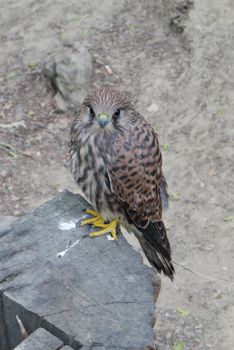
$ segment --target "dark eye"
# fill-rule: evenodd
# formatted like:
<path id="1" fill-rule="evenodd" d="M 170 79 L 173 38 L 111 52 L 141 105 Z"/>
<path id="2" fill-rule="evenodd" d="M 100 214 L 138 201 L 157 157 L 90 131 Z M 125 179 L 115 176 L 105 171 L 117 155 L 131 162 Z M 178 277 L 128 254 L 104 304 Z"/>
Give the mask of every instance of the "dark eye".
<path id="1" fill-rule="evenodd" d="M 95 118 L 95 113 L 92 107 L 90 105 L 89 107 L 89 112 L 91 117 L 94 118 Z"/>
<path id="2" fill-rule="evenodd" d="M 120 108 L 118 108 L 113 115 L 113 117 L 119 117 L 121 112 Z"/>

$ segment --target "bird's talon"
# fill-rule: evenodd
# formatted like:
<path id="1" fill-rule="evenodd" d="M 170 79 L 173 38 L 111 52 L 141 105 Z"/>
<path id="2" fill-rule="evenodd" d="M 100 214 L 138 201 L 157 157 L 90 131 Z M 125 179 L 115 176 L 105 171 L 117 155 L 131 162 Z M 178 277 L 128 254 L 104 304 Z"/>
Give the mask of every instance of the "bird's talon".
<path id="1" fill-rule="evenodd" d="M 99 213 L 91 209 L 88 209 L 87 208 L 86 213 L 94 216 L 95 217 L 99 217 L 100 218 L 101 217 Z"/>
<path id="2" fill-rule="evenodd" d="M 104 221 L 104 220 L 101 216 L 100 214 L 93 210 L 89 209 L 87 209 L 86 212 L 88 214 L 93 216 L 93 217 L 83 220 L 80 221 L 80 225 L 83 226 L 87 224 L 92 224 L 95 228 L 95 223 L 100 223 L 98 222 L 103 223 Z"/>
<path id="3" fill-rule="evenodd" d="M 101 230 L 93 232 L 89 234 L 89 237 L 95 237 L 106 234 L 111 234 L 111 235 L 115 241 L 117 238 L 117 234 L 119 231 L 119 224 L 118 220 L 115 220 L 115 219 L 108 223 L 105 220 L 100 214 L 95 211 L 91 209 L 86 209 L 86 213 L 93 216 L 93 217 L 83 220 L 80 221 L 80 225 L 83 226 L 88 224 L 92 226 L 94 228 L 101 228 Z"/>
<path id="4" fill-rule="evenodd" d="M 118 225 L 119 225 L 118 221 L 114 219 L 110 223 L 104 224 L 97 223 L 96 225 L 94 224 L 93 226 L 97 227 L 102 228 L 101 230 L 94 232 L 90 233 L 90 237 L 95 237 L 106 234 L 111 234 L 114 240 L 117 240 L 117 235 Z"/>
<path id="5" fill-rule="evenodd" d="M 96 223 L 92 225 L 92 227 L 101 228 L 106 228 L 106 225 L 108 225 L 101 222 L 96 222 Z"/>
<path id="6" fill-rule="evenodd" d="M 117 236 L 116 232 L 111 232 L 111 236 L 112 236 L 114 240 L 117 240 Z"/>

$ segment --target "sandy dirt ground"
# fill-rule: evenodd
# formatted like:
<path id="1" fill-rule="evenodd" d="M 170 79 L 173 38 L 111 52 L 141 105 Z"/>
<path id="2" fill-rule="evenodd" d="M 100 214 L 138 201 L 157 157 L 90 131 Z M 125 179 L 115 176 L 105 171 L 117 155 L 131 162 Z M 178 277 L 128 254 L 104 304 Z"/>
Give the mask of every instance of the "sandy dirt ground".
<path id="1" fill-rule="evenodd" d="M 180 7 L 176 7 L 173 1 L 154 0 L 142 1 L 109 0 L 77 1 L 47 0 L 40 2 L 30 0 L 12 1 L 0 1 L 0 215 L 19 216 L 38 206 L 64 189 L 78 191 L 68 170 L 67 147 L 67 137 L 74 112 L 58 113 L 54 98 L 54 93 L 43 76 L 42 67 L 44 60 L 58 51 L 74 52 L 79 45 L 88 50 L 93 59 L 93 69 L 90 86 L 106 85 L 131 92 L 137 108 L 154 126 L 159 136 L 164 160 L 164 172 L 168 181 L 171 200 L 169 209 L 164 215 L 175 261 L 205 275 L 204 277 L 176 265 L 175 283 L 162 277 L 162 288 L 157 305 L 157 342 L 159 350 L 205 349 L 226 350 L 234 348 L 234 278 L 233 274 L 234 258 L 233 230 L 234 226 L 233 190 L 234 186 L 234 159 L 233 155 L 234 129 L 233 113 L 234 107 L 234 5 L 232 0 L 196 0 L 188 15 L 186 1 L 180 2 Z"/>

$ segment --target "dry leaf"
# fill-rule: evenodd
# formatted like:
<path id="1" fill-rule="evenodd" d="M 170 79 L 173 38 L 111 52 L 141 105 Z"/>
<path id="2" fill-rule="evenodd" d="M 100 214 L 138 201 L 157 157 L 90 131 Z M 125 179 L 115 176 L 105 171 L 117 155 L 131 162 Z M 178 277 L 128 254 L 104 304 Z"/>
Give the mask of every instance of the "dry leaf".
<path id="1" fill-rule="evenodd" d="M 24 156 L 30 157 L 33 158 L 33 154 L 31 153 L 34 153 L 30 150 L 25 150 L 21 152 Z"/>
<path id="2" fill-rule="evenodd" d="M 189 310 L 178 307 L 176 309 L 179 314 L 183 317 L 185 317 L 189 315 L 190 315 L 190 311 Z"/>
<path id="3" fill-rule="evenodd" d="M 6 80 L 13 79 L 16 77 L 17 73 L 16 71 L 12 71 L 6 76 Z"/>
<path id="4" fill-rule="evenodd" d="M 184 348 L 184 344 L 185 346 L 184 341 L 180 340 L 178 343 L 174 344 L 174 345 L 173 349 L 176 350 L 183 350 Z"/>
<path id="5" fill-rule="evenodd" d="M 209 170 L 208 175 L 209 176 L 211 177 L 216 175 L 219 173 L 213 168 Z"/>
<path id="6" fill-rule="evenodd" d="M 176 192 L 175 191 L 172 195 L 172 196 L 174 200 L 179 200 L 180 198 L 180 194 Z"/>
<path id="7" fill-rule="evenodd" d="M 234 216 L 226 216 L 228 217 L 224 217 L 224 220 L 225 222 L 234 221 Z"/>

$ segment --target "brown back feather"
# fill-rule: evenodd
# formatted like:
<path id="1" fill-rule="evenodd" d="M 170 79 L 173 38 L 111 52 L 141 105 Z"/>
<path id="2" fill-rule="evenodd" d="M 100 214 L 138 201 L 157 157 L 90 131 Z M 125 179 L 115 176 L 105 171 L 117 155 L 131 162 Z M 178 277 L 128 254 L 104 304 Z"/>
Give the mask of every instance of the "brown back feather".
<path id="1" fill-rule="evenodd" d="M 123 140 L 123 135 L 118 135 L 112 148 L 112 160 L 113 162 L 108 170 L 111 181 L 113 192 L 125 203 L 127 212 L 133 222 L 140 223 L 142 227 L 146 227 L 149 221 L 160 221 L 162 213 L 162 204 L 159 187 L 162 175 L 161 165 L 162 161 L 157 136 L 150 125 L 143 119 L 139 118 L 133 133 L 129 135 L 129 139 Z"/>

